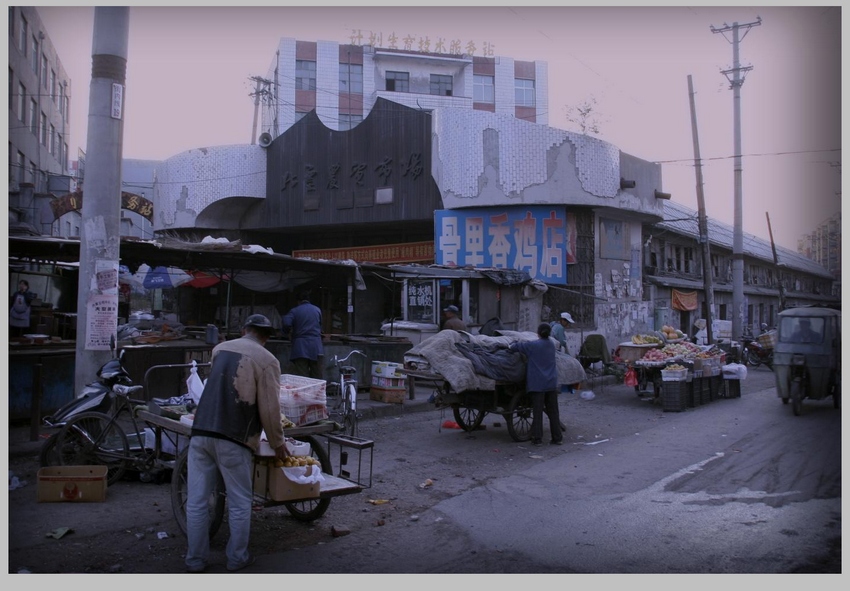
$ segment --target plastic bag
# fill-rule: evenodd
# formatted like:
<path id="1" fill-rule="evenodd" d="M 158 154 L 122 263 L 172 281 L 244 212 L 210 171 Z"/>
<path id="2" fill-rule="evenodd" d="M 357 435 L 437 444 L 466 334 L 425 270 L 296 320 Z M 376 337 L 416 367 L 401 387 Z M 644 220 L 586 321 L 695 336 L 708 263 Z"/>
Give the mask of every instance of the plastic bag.
<path id="1" fill-rule="evenodd" d="M 638 386 L 638 381 L 636 371 L 630 367 L 626 372 L 624 378 L 624 384 L 627 386 Z"/>
<path id="2" fill-rule="evenodd" d="M 190 375 L 186 382 L 188 390 L 188 393 L 193 402 L 197 405 L 199 402 L 205 386 L 205 380 L 202 381 L 197 372 L 197 362 L 193 359 L 190 371 Z"/>
<path id="3" fill-rule="evenodd" d="M 306 467 L 301 467 L 283 468 L 285 474 L 287 479 L 298 484 L 310 484 L 321 483 L 326 481 L 319 466 L 308 466 Z"/>

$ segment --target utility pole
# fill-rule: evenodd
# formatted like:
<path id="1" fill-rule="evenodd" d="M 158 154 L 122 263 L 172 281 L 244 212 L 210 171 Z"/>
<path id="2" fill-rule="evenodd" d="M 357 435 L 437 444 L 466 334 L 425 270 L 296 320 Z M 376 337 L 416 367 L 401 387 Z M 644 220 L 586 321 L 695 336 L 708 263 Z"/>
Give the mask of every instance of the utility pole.
<path id="1" fill-rule="evenodd" d="M 259 76 L 255 76 L 250 78 L 250 79 L 255 81 L 255 91 L 249 95 L 254 97 L 254 113 L 252 135 L 251 142 L 252 146 L 256 144 L 256 135 L 257 131 L 260 96 L 268 94 L 268 87 L 272 82 Z"/>
<path id="2" fill-rule="evenodd" d="M 84 198 L 81 210 L 83 223 L 80 232 L 80 253 L 77 309 L 78 335 L 76 342 L 75 391 L 79 394 L 101 366 L 112 357 L 111 345 L 117 344 L 118 281 L 123 134 L 129 19 L 129 7 L 97 6 L 94 13 L 92 63 L 87 140 L 87 154 Z"/>
<path id="3" fill-rule="evenodd" d="M 773 256 L 779 287 L 779 299 L 780 297 L 779 311 L 785 310 L 786 305 L 786 297 L 784 284 L 780 264 L 779 266 L 778 257 L 775 245 L 770 222 L 769 213 L 765 211 L 767 221 Z M 771 318 L 771 324 L 774 319 Z"/>
<path id="4" fill-rule="evenodd" d="M 757 21 L 744 24 L 734 23 L 730 26 L 724 23 L 722 28 L 709 27 L 712 33 L 721 33 L 732 32 L 733 59 L 732 68 L 721 72 L 729 80 L 733 95 L 734 162 L 734 220 L 732 264 L 733 278 L 733 301 L 732 338 L 739 338 L 743 331 L 744 298 L 743 293 L 743 261 L 742 198 L 741 129 L 740 90 L 747 72 L 752 71 L 752 66 L 741 67 L 739 61 L 739 44 L 752 27 L 761 25 L 761 18 L 757 16 Z M 744 35 L 739 37 L 740 28 L 745 28 Z"/>
<path id="5" fill-rule="evenodd" d="M 703 187 L 703 182 L 697 125 L 692 77 L 688 74 L 688 87 L 689 93 L 696 176 L 696 188 L 698 208 L 699 241 L 702 245 L 703 265 L 703 278 L 705 294 L 707 344 L 713 344 L 714 300 L 712 281 L 712 270 Z"/>

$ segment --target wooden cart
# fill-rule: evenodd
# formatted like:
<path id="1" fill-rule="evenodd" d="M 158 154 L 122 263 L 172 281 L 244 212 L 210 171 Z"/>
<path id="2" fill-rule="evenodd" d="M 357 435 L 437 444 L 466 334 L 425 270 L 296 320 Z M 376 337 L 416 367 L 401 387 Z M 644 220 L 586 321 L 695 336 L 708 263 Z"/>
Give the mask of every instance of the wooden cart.
<path id="1" fill-rule="evenodd" d="M 423 381 L 434 387 L 434 403 L 437 408 L 451 408 L 456 422 L 464 431 L 471 432 L 479 428 L 487 413 L 499 414 L 504 417 L 508 432 L 514 441 L 523 442 L 531 439 L 532 408 L 531 399 L 525 389 L 524 384 L 496 381 L 494 390 L 468 390 L 461 392 L 453 391 L 450 384 L 443 376 L 436 372 L 401 369 L 399 370 L 408 376 L 409 389 L 415 380 Z"/>
<path id="2" fill-rule="evenodd" d="M 295 519 L 307 522 L 315 520 L 325 513 L 333 497 L 358 493 L 371 486 L 374 442 L 337 433 L 337 424 L 331 421 L 323 421 L 310 425 L 285 429 L 285 436 L 310 444 L 312 456 L 318 460 L 321 466 L 324 480 L 320 485 L 319 497 L 275 501 L 264 497 L 265 491 L 254 491 L 255 503 L 268 507 L 284 505 Z M 174 465 L 171 482 L 172 510 L 179 527 L 184 534 L 187 530 L 185 509 L 188 489 L 188 445 L 181 443 L 181 439 L 187 442 L 191 435 L 191 426 L 176 420 L 139 410 L 139 416 L 155 430 L 156 450 L 159 454 L 163 437 L 168 437 L 179 451 Z M 214 535 L 224 519 L 226 491 L 221 477 L 210 499 L 210 537 Z M 332 458 L 334 450 L 338 450 L 338 474 L 334 475 Z M 319 435 L 327 439 L 324 446 L 319 440 Z M 357 465 L 351 468 L 355 460 Z"/>

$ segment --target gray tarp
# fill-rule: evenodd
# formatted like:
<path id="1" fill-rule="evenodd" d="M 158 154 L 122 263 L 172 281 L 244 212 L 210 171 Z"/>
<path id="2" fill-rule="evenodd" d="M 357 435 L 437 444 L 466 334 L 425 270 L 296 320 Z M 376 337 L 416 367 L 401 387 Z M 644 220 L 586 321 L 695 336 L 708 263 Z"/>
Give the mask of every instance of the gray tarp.
<path id="1" fill-rule="evenodd" d="M 534 332 L 501 331 L 499 336 L 476 335 L 452 330 L 443 330 L 410 349 L 405 355 L 405 361 L 424 371 L 432 371 L 443 376 L 455 392 L 461 392 L 469 390 L 495 390 L 495 380 L 482 373 L 477 373 L 475 365 L 457 346 L 458 343 L 474 346 L 478 345 L 485 350 L 492 351 L 510 344 L 516 340 L 533 340 L 539 338 Z M 577 384 L 587 379 L 586 373 L 578 360 L 562 353 L 556 353 L 556 359 L 560 384 Z M 521 356 L 517 356 L 522 370 L 519 375 L 524 375 L 525 365 Z M 479 362 L 483 363 L 480 355 Z"/>

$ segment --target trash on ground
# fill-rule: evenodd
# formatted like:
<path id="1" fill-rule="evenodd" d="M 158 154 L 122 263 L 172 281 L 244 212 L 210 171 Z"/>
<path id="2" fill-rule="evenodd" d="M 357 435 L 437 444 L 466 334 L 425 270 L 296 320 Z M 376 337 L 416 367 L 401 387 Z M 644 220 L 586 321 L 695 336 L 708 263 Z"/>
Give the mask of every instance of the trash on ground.
<path id="1" fill-rule="evenodd" d="M 433 485 L 433 481 L 430 479 L 426 479 L 423 483 L 419 485 L 421 489 L 422 488 L 426 488 L 429 487 Z"/>
<path id="2" fill-rule="evenodd" d="M 456 429 L 461 429 L 460 425 L 458 423 L 454 421 L 446 420 L 442 425 L 443 428 Z"/>
<path id="3" fill-rule="evenodd" d="M 64 536 L 69 533 L 73 533 L 74 529 L 67 527 L 61 527 L 55 529 L 47 534 L 46 533 L 46 537 L 51 537 L 55 539 L 60 539 Z"/>
<path id="4" fill-rule="evenodd" d="M 369 499 L 368 502 L 374 505 L 379 505 L 388 503 L 389 501 L 385 499 Z"/>

